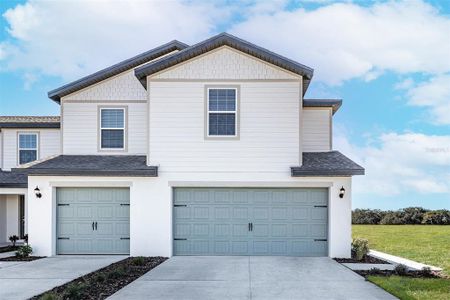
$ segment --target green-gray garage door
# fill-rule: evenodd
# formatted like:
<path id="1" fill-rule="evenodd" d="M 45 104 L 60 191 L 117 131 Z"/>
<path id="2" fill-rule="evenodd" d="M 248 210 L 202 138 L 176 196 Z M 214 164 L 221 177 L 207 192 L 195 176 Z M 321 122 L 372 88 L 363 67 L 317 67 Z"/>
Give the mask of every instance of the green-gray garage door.
<path id="1" fill-rule="evenodd" d="M 129 254 L 129 188 L 57 188 L 56 192 L 57 196 L 57 254 Z"/>
<path id="2" fill-rule="evenodd" d="M 173 216 L 174 255 L 269 255 L 292 256 L 328 256 L 327 234 L 328 196 L 328 190 L 317 188 L 282 188 L 257 188 L 175 188 L 174 193 L 174 212 Z"/>

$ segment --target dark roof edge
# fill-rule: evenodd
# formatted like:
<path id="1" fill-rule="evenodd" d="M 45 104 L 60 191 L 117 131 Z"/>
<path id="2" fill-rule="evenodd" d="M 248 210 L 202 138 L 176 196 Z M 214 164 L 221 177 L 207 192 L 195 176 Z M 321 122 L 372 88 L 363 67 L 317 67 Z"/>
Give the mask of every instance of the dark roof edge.
<path id="1" fill-rule="evenodd" d="M 339 109 L 342 105 L 342 99 L 303 99 L 303 107 L 331 107 L 333 111 L 334 115 Z"/>
<path id="2" fill-rule="evenodd" d="M 6 122 L 4 123 L 0 123 L 0 129 L 3 128 L 60 128 L 60 122 L 28 122 L 30 123 L 24 122 Z"/>
<path id="3" fill-rule="evenodd" d="M 168 56 L 162 59 L 142 66 L 135 69 L 135 75 L 140 81 L 142 85 L 146 88 L 146 76 L 147 76 L 188 60 L 214 49 L 226 45 L 248 54 L 289 71 L 297 74 L 306 77 L 305 87 L 308 86 L 313 74 L 313 69 L 262 47 L 256 45 L 227 33 L 222 33 L 198 43 L 178 52 Z M 249 53 L 250 52 L 255 52 L 255 54 Z"/>
<path id="4" fill-rule="evenodd" d="M 118 63 L 77 80 L 50 91 L 48 93 L 49 98 L 58 103 L 60 102 L 60 98 L 69 94 L 77 91 L 104 80 L 108 78 L 121 73 L 129 69 L 135 68 L 137 66 L 176 50 L 181 50 L 189 47 L 188 45 L 176 40 L 167 43 L 135 56 Z"/>
<path id="5" fill-rule="evenodd" d="M 158 177 L 158 166 L 151 166 L 147 169 L 140 169 L 128 170 L 96 170 L 82 169 L 82 170 L 64 169 L 35 168 L 21 169 L 23 172 L 33 176 L 96 176 L 119 177 Z"/>
<path id="6" fill-rule="evenodd" d="M 365 171 L 363 168 L 359 169 L 345 169 L 331 170 L 327 169 L 319 170 L 321 169 L 313 170 L 302 170 L 301 167 L 291 167 L 291 176 L 294 177 L 341 177 L 339 176 L 347 177 L 357 175 L 365 175 Z"/>
<path id="7" fill-rule="evenodd" d="M 27 188 L 28 186 L 28 184 L 26 183 L 0 183 L 0 188 Z"/>

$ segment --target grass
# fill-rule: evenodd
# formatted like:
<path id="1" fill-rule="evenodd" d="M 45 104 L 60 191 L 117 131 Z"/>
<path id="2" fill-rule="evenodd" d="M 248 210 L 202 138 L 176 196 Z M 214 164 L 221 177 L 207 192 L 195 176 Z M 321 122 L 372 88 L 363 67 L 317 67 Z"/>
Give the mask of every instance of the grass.
<path id="1" fill-rule="evenodd" d="M 369 240 L 370 248 L 398 256 L 404 257 L 409 259 L 443 268 L 444 274 L 450 275 L 450 226 L 414 225 L 352 225 L 353 237 L 363 237 Z M 386 277 L 382 276 L 369 276 L 368 280 L 376 284 L 397 297 L 403 300 L 431 300 L 450 299 L 450 279 L 423 278 L 414 278 L 395 276 Z"/>
<path id="2" fill-rule="evenodd" d="M 437 300 L 448 300 L 450 297 L 450 280 L 446 279 L 414 278 L 395 276 L 388 277 L 378 276 L 369 276 L 368 280 L 374 283 L 395 296 L 403 300 L 426 300 L 430 299 Z"/>
<path id="3" fill-rule="evenodd" d="M 352 225 L 353 237 L 361 237 L 369 239 L 370 248 L 423 263 L 441 267 L 447 275 L 450 275 L 450 226 L 426 225 Z"/>

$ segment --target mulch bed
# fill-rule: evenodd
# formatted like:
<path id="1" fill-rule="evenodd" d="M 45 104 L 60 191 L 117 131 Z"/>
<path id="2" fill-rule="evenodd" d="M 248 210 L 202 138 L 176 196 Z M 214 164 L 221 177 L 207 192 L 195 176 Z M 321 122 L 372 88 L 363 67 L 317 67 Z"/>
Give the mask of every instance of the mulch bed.
<path id="1" fill-rule="evenodd" d="M 443 275 L 438 272 L 430 271 L 410 271 L 402 272 L 400 273 L 394 270 L 393 271 L 387 270 L 371 269 L 373 270 L 357 270 L 353 272 L 355 272 L 362 276 L 366 278 L 370 275 L 383 276 L 390 277 L 388 276 L 396 275 L 404 277 L 419 278 L 444 278 Z"/>
<path id="2" fill-rule="evenodd" d="M 49 299 L 72 299 L 95 300 L 105 299 L 168 259 L 164 257 L 130 257 L 93 272 L 85 275 L 74 280 L 30 299 L 41 299 L 44 295 Z"/>
<path id="3" fill-rule="evenodd" d="M 362 260 L 356 260 L 354 253 L 352 253 L 352 258 L 335 258 L 333 259 L 340 263 L 357 263 L 376 264 L 389 264 L 389 262 L 373 257 L 369 255 L 365 255 Z"/>
<path id="4" fill-rule="evenodd" d="M 8 261 L 12 262 L 17 261 L 32 261 L 40 259 L 46 257 L 44 256 L 32 256 L 24 257 L 10 256 L 12 257 L 0 258 L 0 261 Z"/>
<path id="5" fill-rule="evenodd" d="M 0 247 L 0 253 L 15 251 L 19 249 L 19 246 L 3 246 L 5 247 Z"/>

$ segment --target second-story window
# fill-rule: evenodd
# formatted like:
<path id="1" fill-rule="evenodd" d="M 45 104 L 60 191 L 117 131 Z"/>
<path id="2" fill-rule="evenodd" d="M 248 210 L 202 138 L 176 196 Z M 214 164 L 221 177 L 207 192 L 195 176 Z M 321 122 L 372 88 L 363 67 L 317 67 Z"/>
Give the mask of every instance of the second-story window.
<path id="1" fill-rule="evenodd" d="M 38 137 L 37 133 L 19 133 L 18 138 L 18 148 L 19 164 L 24 164 L 37 160 L 38 156 Z"/>
<path id="2" fill-rule="evenodd" d="M 212 137 L 216 136 L 233 137 L 237 135 L 237 89 L 233 88 L 208 88 L 207 92 L 208 98 L 208 136 Z"/>
<path id="3" fill-rule="evenodd" d="M 125 108 L 102 108 L 100 111 L 100 118 L 101 116 L 100 125 L 101 145 L 101 149 L 112 149 L 117 150 L 124 149 L 125 139 Z"/>

